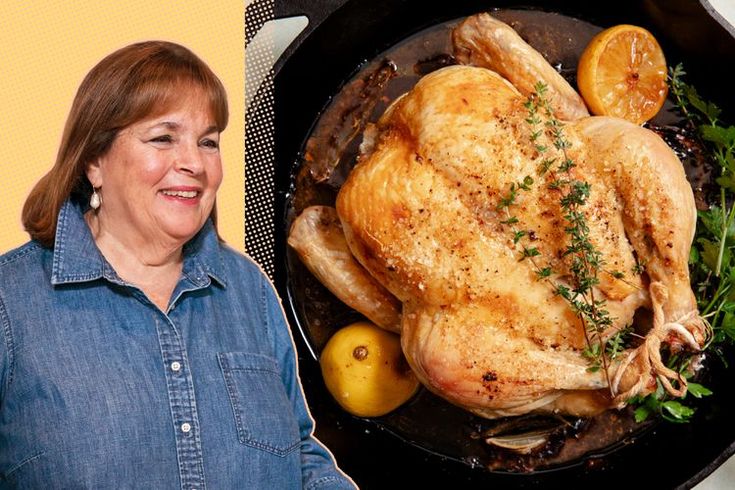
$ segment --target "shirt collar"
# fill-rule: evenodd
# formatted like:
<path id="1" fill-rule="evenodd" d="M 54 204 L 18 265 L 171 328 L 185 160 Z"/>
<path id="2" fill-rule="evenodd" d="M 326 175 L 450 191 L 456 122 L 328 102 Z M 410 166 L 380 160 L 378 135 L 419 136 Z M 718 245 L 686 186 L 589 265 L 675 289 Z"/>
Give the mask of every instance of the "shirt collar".
<path id="1" fill-rule="evenodd" d="M 84 219 L 82 207 L 68 199 L 62 205 L 58 218 L 54 249 L 51 283 L 55 285 L 69 283 L 85 282 L 103 278 L 116 283 L 125 284 L 102 255 L 95 243 L 90 230 Z M 210 283 L 210 277 L 225 287 L 226 283 L 221 248 L 218 237 L 211 220 L 207 220 L 204 226 L 194 238 L 185 244 L 183 249 L 184 259 L 182 274 L 196 287 L 207 287 Z"/>

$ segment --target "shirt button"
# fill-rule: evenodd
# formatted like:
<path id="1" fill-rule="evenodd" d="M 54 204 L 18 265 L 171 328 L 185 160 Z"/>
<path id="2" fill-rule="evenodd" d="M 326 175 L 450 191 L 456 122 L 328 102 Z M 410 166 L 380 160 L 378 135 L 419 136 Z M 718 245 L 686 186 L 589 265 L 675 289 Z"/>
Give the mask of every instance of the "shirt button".
<path id="1" fill-rule="evenodd" d="M 191 430 L 191 424 L 187 423 L 183 423 L 180 428 L 181 428 L 181 431 L 185 433 L 189 433 Z"/>
<path id="2" fill-rule="evenodd" d="M 176 361 L 175 361 L 171 363 L 170 368 L 171 366 L 172 371 L 176 372 L 180 371 L 181 367 L 181 366 L 180 362 Z"/>

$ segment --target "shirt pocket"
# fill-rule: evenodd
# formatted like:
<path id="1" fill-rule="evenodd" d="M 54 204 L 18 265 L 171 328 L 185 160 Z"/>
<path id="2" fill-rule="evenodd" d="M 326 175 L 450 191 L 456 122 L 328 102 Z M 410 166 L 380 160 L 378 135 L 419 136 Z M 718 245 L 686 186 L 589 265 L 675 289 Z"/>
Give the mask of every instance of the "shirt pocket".
<path id="1" fill-rule="evenodd" d="M 300 432 L 291 404 L 281 380 L 278 365 L 274 358 L 258 354 L 240 352 L 218 353 L 218 360 L 223 374 L 234 415 L 235 422 L 240 443 L 267 451 L 284 457 L 300 445 Z"/>

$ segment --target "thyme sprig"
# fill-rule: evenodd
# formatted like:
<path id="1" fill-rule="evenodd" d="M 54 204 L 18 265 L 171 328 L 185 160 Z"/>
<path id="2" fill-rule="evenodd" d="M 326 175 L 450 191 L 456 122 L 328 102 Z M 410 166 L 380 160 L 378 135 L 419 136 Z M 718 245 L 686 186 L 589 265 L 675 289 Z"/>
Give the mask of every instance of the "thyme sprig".
<path id="1" fill-rule="evenodd" d="M 599 283 L 599 273 L 605 271 L 603 256 L 590 241 L 584 209 L 591 192 L 591 186 L 588 182 L 574 178 L 572 171 L 577 165 L 566 151 L 572 146 L 564 133 L 564 124 L 555 117 L 553 109 L 546 98 L 547 86 L 539 81 L 534 87 L 534 93 L 523 103 L 528 113 L 526 120 L 531 130 L 530 140 L 541 159 L 536 171 L 538 176 L 549 174 L 550 182 L 547 186 L 548 190 L 560 193 L 559 203 L 567 224 L 564 230 L 570 241 L 561 255 L 568 265 L 572 278 L 568 284 L 551 278 L 555 271 L 549 266 L 540 266 L 535 258 L 541 254 L 536 247 L 527 247 L 521 244 L 522 252 L 520 260 L 531 258 L 533 267 L 539 279 L 547 280 L 554 292 L 565 300 L 582 323 L 587 346 L 582 353 L 590 360 L 589 371 L 596 371 L 602 368 L 608 377 L 608 360 L 617 356 L 625 342 L 623 330 L 604 342 L 603 334 L 614 323 L 603 298 L 596 298 L 594 289 Z M 510 208 L 514 203 L 519 189 L 530 190 L 516 183 L 512 183 L 508 194 L 499 201 L 498 209 L 504 209 L 508 218 L 503 223 L 512 225 L 514 245 L 519 243 L 526 234 L 516 228 L 518 218 L 510 215 Z M 625 275 L 618 271 L 610 271 L 610 276 L 621 280 Z M 532 184 L 533 178 L 526 176 L 523 183 Z"/>
<path id="2" fill-rule="evenodd" d="M 608 359 L 606 343 L 603 339 L 603 333 L 612 325 L 613 320 L 606 308 L 606 301 L 595 297 L 594 287 L 600 283 L 598 275 L 604 264 L 602 255 L 589 240 L 590 231 L 583 210 L 590 196 L 591 186 L 588 182 L 574 178 L 571 172 L 577 165 L 566 151 L 572 146 L 564 133 L 564 124 L 556 118 L 553 110 L 545 96 L 546 87 L 543 83 L 537 82 L 531 105 L 542 108 L 545 116 L 546 135 L 550 138 L 556 154 L 552 159 L 545 156 L 550 147 L 536 144 L 536 149 L 545 157 L 543 161 L 552 160 L 558 163 L 548 189 L 562 193 L 559 202 L 567 225 L 564 230 L 570 240 L 562 255 L 567 261 L 572 276 L 570 288 L 558 283 L 555 293 L 565 299 L 573 311 L 582 322 L 587 346 L 583 353 L 590 361 L 589 371 L 595 371 L 602 368 L 608 377 Z"/>
<path id="3" fill-rule="evenodd" d="M 500 223 L 510 226 L 513 233 L 513 245 L 517 247 L 522 238 L 530 234 L 525 230 L 521 230 L 516 226 L 519 222 L 518 218 L 510 213 L 511 206 L 515 204 L 519 191 L 529 191 L 534 182 L 532 177 L 526 175 L 523 180 L 519 182 L 510 183 L 509 191 L 505 196 L 501 198 L 496 208 L 499 211 L 503 211 L 507 218 Z M 521 255 L 519 259 L 521 261 L 527 258 L 531 259 L 533 267 L 536 269 L 537 274 L 541 275 L 541 269 L 533 259 L 541 254 L 536 247 L 528 247 L 521 243 Z M 550 275 L 550 269 L 548 275 Z"/>

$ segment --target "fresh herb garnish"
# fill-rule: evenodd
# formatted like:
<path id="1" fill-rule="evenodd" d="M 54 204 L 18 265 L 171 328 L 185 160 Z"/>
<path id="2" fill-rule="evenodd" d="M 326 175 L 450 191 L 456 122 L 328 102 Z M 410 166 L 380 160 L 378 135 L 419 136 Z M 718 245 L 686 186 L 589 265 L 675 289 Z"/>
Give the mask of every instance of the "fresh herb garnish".
<path id="1" fill-rule="evenodd" d="M 735 340 L 735 259 L 733 252 L 735 241 L 735 126 L 726 126 L 718 119 L 722 111 L 713 103 L 703 100 L 694 87 L 684 82 L 685 71 L 680 64 L 670 70 L 669 83 L 679 109 L 709 157 L 715 171 L 720 171 L 716 181 L 719 186 L 719 203 L 703 211 L 698 211 L 697 229 L 689 261 L 692 284 L 702 316 L 708 320 L 713 330 L 713 337 L 708 349 L 722 355 L 721 349 L 724 342 Z"/>
<path id="2" fill-rule="evenodd" d="M 735 261 L 732 256 L 735 242 L 735 126 L 725 126 L 719 119 L 722 110 L 716 105 L 701 98 L 695 87 L 684 82 L 685 71 L 680 64 L 669 70 L 669 85 L 677 106 L 688 126 L 709 158 L 715 171 L 719 170 L 719 174 L 715 180 L 719 187 L 719 204 L 710 206 L 707 210 L 699 211 L 695 239 L 690 252 L 689 263 L 691 282 L 702 318 L 708 321 L 712 329 L 713 335 L 703 349 L 716 354 L 727 365 L 723 352 L 724 344 L 735 342 Z M 658 389 L 644 398 L 636 397 L 630 402 L 639 406 L 634 413 L 637 421 L 644 421 L 652 414 L 660 414 L 664 419 L 674 422 L 687 422 L 694 413 L 693 409 L 676 400 L 670 400 L 660 385 Z M 712 395 L 712 391 L 699 384 L 689 382 L 687 393 L 696 398 Z M 690 359 L 673 357 L 668 366 L 680 373 L 684 372 Z"/>
<path id="3" fill-rule="evenodd" d="M 659 381 L 656 391 L 645 397 L 635 397 L 629 401 L 630 404 L 637 407 L 634 412 L 636 422 L 642 422 L 648 419 L 652 415 L 657 415 L 670 422 L 679 423 L 684 423 L 688 422 L 697 410 L 684 404 L 679 400 L 673 400 L 669 398 Z M 689 382 L 688 385 L 687 396 L 690 395 L 696 398 L 700 398 L 711 395 L 712 391 L 697 383 Z"/>

